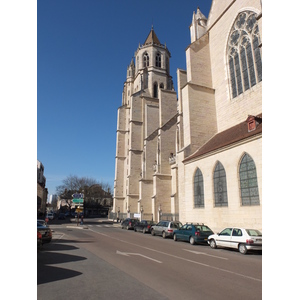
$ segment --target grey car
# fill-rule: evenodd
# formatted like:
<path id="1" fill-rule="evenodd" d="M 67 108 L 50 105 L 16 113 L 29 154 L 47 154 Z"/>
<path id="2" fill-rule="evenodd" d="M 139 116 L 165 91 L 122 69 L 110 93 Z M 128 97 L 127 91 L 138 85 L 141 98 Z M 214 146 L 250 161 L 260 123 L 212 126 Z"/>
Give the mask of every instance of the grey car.
<path id="1" fill-rule="evenodd" d="M 152 236 L 156 235 L 160 235 L 164 238 L 169 237 L 173 238 L 173 231 L 182 227 L 182 223 L 178 221 L 160 221 L 159 223 L 151 227 L 151 234 Z"/>

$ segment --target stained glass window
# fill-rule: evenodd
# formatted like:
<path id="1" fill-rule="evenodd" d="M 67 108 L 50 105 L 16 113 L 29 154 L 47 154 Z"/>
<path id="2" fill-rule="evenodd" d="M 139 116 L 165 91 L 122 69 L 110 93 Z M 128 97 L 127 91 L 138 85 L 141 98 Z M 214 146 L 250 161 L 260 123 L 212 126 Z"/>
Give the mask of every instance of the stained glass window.
<path id="1" fill-rule="evenodd" d="M 262 70 L 261 51 L 259 47 L 260 41 L 259 30 L 256 18 L 256 14 L 250 11 L 246 11 L 239 14 L 232 28 L 228 42 L 228 58 L 230 78 L 231 90 L 232 98 L 234 98 L 255 85 L 262 80 Z"/>
<path id="2" fill-rule="evenodd" d="M 215 168 L 214 173 L 214 186 L 215 206 L 217 207 L 224 206 L 228 206 L 227 189 L 226 173 L 224 168 L 222 164 L 218 162 Z"/>
<path id="3" fill-rule="evenodd" d="M 252 158 L 246 153 L 242 158 L 239 170 L 240 182 L 240 191 L 242 203 L 242 205 L 248 206 L 251 205 L 258 205 L 260 204 L 259 199 L 259 195 L 257 179 L 256 167 L 254 162 Z"/>
<path id="4" fill-rule="evenodd" d="M 204 207 L 204 195 L 203 178 L 202 173 L 199 168 L 196 171 L 194 178 L 194 206 L 195 208 Z"/>

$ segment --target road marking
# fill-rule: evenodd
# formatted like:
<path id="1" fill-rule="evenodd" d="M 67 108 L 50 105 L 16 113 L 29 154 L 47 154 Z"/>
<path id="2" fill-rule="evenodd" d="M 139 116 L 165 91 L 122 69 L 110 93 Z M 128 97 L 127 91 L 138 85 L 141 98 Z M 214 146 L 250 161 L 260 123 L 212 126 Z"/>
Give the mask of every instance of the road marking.
<path id="1" fill-rule="evenodd" d="M 81 226 L 66 226 L 66 228 L 81 229 L 89 229 L 88 226 L 84 225 L 79 225 Z"/>
<path id="2" fill-rule="evenodd" d="M 134 255 L 143 257 L 150 260 L 154 261 L 158 263 L 162 263 L 162 262 L 149 257 L 141 254 L 139 253 L 133 253 L 121 252 L 117 250 L 116 253 L 117 254 L 127 256 Z"/>
<path id="3" fill-rule="evenodd" d="M 134 246 L 158 253 L 171 257 L 179 259 L 185 261 L 195 264 L 201 265 L 209 268 L 228 273 L 241 277 L 247 278 L 252 280 L 262 282 L 262 279 L 260 279 L 249 276 L 235 272 L 220 268 L 205 264 L 199 262 L 184 258 L 157 250 L 139 245 L 140 244 L 131 243 L 125 240 L 121 240 L 121 239 L 106 235 L 104 236 L 106 236 L 109 238 Z M 93 232 L 101 235 L 105 235 L 103 234 L 93 230 L 90 231 L 94 231 Z"/>
<path id="4" fill-rule="evenodd" d="M 74 226 L 65 226 L 68 228 L 79 229 L 84 229 L 82 227 Z"/>
<path id="5" fill-rule="evenodd" d="M 195 251 L 186 249 L 183 249 L 183 250 L 199 255 L 199 254 L 208 256 L 221 259 L 228 260 L 228 258 L 226 258 L 218 256 L 212 255 L 202 252 Z"/>

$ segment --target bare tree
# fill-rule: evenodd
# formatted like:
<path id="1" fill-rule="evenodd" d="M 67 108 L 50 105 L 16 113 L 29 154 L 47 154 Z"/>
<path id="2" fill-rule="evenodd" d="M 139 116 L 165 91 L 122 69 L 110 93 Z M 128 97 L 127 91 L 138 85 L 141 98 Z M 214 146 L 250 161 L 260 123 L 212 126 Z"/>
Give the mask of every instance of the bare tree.
<path id="1" fill-rule="evenodd" d="M 63 180 L 63 184 L 59 186 L 55 187 L 57 192 L 60 197 L 64 197 L 66 199 L 72 199 L 72 194 L 74 193 L 83 191 L 86 186 L 88 187 L 94 184 L 95 184 L 99 183 L 94 179 L 86 177 L 79 177 L 75 175 L 70 175 L 65 179 Z"/>

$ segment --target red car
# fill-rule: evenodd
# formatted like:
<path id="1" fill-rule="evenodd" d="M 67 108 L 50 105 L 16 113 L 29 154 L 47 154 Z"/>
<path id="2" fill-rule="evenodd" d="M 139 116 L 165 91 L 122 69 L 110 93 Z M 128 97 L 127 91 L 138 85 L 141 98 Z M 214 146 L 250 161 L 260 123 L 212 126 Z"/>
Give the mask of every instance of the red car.
<path id="1" fill-rule="evenodd" d="M 37 222 L 37 231 L 41 233 L 42 237 L 42 244 L 51 242 L 52 238 L 52 233 L 51 229 L 47 226 L 42 225 L 41 223 Z"/>

